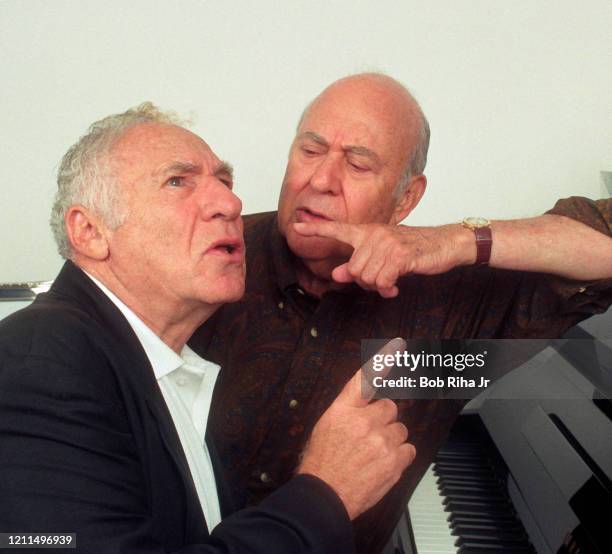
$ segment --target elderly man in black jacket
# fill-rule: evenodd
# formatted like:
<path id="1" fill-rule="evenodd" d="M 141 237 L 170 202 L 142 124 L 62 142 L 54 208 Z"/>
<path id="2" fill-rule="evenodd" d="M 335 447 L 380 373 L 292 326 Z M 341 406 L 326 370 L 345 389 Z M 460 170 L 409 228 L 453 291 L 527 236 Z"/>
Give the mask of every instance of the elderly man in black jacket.
<path id="1" fill-rule="evenodd" d="M 221 519 L 234 508 L 219 478 L 214 445 L 206 435 L 207 416 L 218 367 L 200 358 L 185 345 L 192 332 L 222 304 L 241 298 L 245 273 L 240 200 L 233 194 L 231 166 L 219 160 L 205 142 L 148 103 L 134 109 L 98 122 L 65 155 L 58 174 L 58 191 L 51 222 L 62 255 L 68 259 L 50 291 L 0 324 L 0 532 L 13 533 L 12 542 L 27 548 L 33 539 L 28 533 L 75 533 L 78 552 L 266 552 L 350 552 L 354 548 L 350 521 L 380 499 L 416 455 L 392 401 L 369 402 L 360 396 L 359 371 L 316 425 L 294 479 L 259 505 Z"/>

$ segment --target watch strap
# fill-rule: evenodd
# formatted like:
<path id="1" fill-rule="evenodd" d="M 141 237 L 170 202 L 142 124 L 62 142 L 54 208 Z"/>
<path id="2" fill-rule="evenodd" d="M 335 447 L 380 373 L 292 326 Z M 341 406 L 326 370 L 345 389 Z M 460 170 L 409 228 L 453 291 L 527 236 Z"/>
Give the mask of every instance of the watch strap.
<path id="1" fill-rule="evenodd" d="M 481 227 L 476 227 L 472 229 L 475 235 L 477 253 L 475 265 L 487 265 L 490 261 L 492 246 L 492 235 L 490 226 L 483 226 Z"/>

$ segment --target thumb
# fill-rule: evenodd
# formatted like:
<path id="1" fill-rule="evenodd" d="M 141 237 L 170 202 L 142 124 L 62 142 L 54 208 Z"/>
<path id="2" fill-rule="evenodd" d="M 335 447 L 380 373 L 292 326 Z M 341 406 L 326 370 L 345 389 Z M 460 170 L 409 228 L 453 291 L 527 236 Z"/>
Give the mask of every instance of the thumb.
<path id="1" fill-rule="evenodd" d="M 333 280 L 338 283 L 349 283 L 354 281 L 353 276 L 349 273 L 348 268 L 348 262 L 342 264 L 338 266 L 333 270 L 331 275 Z"/>
<path id="2" fill-rule="evenodd" d="M 395 355 L 396 353 L 405 351 L 406 343 L 402 338 L 394 338 L 387 343 L 369 360 L 356 372 L 337 397 L 335 401 L 344 405 L 354 407 L 361 407 L 366 406 L 375 394 L 376 390 L 371 384 L 373 375 L 384 377 L 389 373 L 393 365 L 385 366 L 383 371 L 373 371 L 374 359 L 380 359 L 379 356 Z"/>

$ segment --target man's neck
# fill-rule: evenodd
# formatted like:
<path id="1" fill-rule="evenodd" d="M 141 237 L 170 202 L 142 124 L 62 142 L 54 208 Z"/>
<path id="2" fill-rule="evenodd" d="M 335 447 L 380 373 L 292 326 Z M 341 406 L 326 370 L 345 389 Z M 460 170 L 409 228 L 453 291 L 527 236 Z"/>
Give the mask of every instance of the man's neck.
<path id="1" fill-rule="evenodd" d="M 309 262 L 298 259 L 296 270 L 297 279 L 300 287 L 313 296 L 319 298 L 325 293 L 331 290 L 338 290 L 344 287 L 344 284 L 334 282 L 331 276 L 331 272 L 335 266 L 340 264 L 331 265 L 326 261 Z"/>
<path id="2" fill-rule="evenodd" d="M 178 301 L 174 302 L 165 301 L 158 297 L 149 297 L 147 287 L 127 286 L 113 273 L 97 267 L 85 266 L 79 266 L 85 271 L 100 282 L 124 304 L 148 327 L 166 344 L 175 352 L 180 354 L 184 346 L 195 330 L 209 318 L 219 307 L 211 305 L 195 302 L 189 305 Z"/>

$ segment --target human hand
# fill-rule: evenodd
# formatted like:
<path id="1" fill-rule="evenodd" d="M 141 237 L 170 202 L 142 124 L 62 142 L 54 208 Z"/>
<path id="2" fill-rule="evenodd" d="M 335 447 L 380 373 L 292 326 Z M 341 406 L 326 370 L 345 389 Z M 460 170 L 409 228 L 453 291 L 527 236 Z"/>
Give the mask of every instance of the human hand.
<path id="1" fill-rule="evenodd" d="M 362 396 L 361 381 L 365 366 L 357 371 L 315 426 L 302 457 L 298 472 L 312 474 L 327 482 L 336 492 L 344 504 L 350 518 L 354 518 L 378 502 L 398 480 L 406 467 L 412 463 L 416 454 L 414 446 L 406 442 L 408 431 L 404 425 L 397 421 L 397 406 L 392 400 L 384 399 L 368 403 L 374 392 L 371 388 Z M 380 350 L 379 354 L 392 354 L 405 348 L 405 342 L 401 339 L 393 339 Z"/>
<path id="2" fill-rule="evenodd" d="M 412 273 L 421 274 L 436 274 L 446 272 L 456 266 L 473 263 L 476 258 L 476 248 L 473 232 L 458 224 L 435 227 L 410 227 L 402 225 L 376 224 L 352 224 L 333 221 L 294 223 L 295 231 L 304 236 L 315 236 L 335 239 L 348 244 L 354 249 L 350 259 L 332 270 L 332 279 L 339 283 L 355 282 L 365 289 L 378 291 L 380 295 L 386 298 L 396 297 L 399 292 L 396 283 L 400 276 Z"/>

